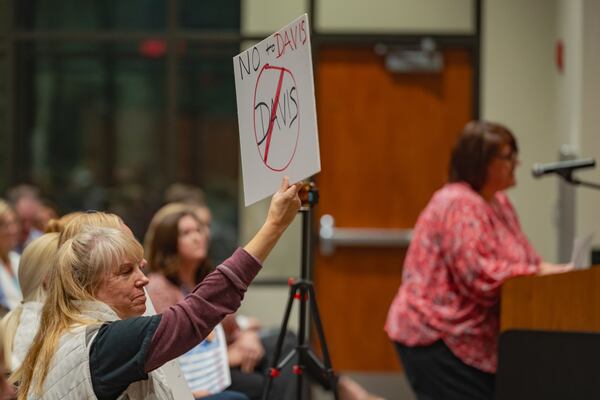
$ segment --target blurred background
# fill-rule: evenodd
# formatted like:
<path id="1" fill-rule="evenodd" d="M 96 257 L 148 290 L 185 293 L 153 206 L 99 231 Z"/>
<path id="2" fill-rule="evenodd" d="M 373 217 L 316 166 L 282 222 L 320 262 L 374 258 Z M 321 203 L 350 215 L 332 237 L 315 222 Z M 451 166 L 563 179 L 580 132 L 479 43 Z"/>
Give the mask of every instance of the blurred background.
<path id="1" fill-rule="evenodd" d="M 22 182 L 34 183 L 63 213 L 80 209 L 110 210 L 122 216 L 138 237 L 142 237 L 149 219 L 162 201 L 163 190 L 172 182 L 194 183 L 203 187 L 221 231 L 215 251 L 219 254 L 230 252 L 237 240 L 238 212 L 238 147 L 234 84 L 231 72 L 231 57 L 240 50 L 240 1 L 225 1 L 216 6 L 206 2 L 150 0 L 130 1 L 61 1 L 2 1 L 2 48 L 3 106 L 1 187 Z"/>

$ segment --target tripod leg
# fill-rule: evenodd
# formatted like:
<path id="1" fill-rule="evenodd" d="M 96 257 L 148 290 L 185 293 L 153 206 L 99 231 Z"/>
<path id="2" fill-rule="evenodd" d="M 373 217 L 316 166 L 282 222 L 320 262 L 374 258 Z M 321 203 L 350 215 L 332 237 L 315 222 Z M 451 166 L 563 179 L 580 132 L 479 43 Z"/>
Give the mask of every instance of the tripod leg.
<path id="1" fill-rule="evenodd" d="M 306 366 L 308 372 L 311 377 L 320 385 L 327 390 L 332 390 L 330 383 L 328 375 L 326 372 L 326 368 L 323 363 L 318 357 L 311 349 L 307 349 Z"/>
<path id="2" fill-rule="evenodd" d="M 306 321 L 307 314 L 306 301 L 307 297 L 306 282 L 302 280 L 299 284 L 299 300 L 300 304 L 299 321 L 297 344 L 299 354 L 296 374 L 297 374 L 296 400 L 303 400 L 304 380 L 304 373 L 307 364 L 306 355 Z"/>
<path id="3" fill-rule="evenodd" d="M 272 361 L 270 360 L 271 365 L 267 372 L 267 378 L 263 390 L 261 400 L 267 400 L 273 379 L 277 376 L 279 370 L 278 365 L 282 350 L 284 339 L 287 331 L 287 327 L 291 311 L 291 309 L 295 295 L 298 290 L 298 286 L 293 284 L 290 288 L 289 296 L 284 316 L 282 322 L 281 327 Z M 289 354 L 285 361 L 289 362 Z"/>
<path id="4" fill-rule="evenodd" d="M 277 370 L 282 370 L 293 358 L 297 353 L 298 355 L 298 350 L 295 348 L 289 352 L 277 366 Z"/>
<path id="5" fill-rule="evenodd" d="M 315 325 L 315 329 L 317 333 L 323 354 L 323 363 L 325 368 L 324 371 L 328 378 L 330 386 L 336 400 L 339 400 L 337 385 L 337 381 L 332 367 L 328 349 L 317 304 L 315 294 L 314 288 L 311 283 L 308 287 L 309 297 L 309 302 L 311 310 L 311 315 Z"/>

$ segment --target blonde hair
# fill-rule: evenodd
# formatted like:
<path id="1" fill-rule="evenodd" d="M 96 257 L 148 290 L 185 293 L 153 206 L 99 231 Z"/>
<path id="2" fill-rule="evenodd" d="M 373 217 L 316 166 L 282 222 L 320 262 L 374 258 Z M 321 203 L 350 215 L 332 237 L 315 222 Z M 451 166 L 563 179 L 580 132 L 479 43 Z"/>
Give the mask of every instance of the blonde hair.
<path id="1" fill-rule="evenodd" d="M 79 211 L 75 211 L 77 212 L 72 212 L 65 215 L 59 218 L 54 218 L 49 220 L 47 225 L 45 229 L 45 233 L 55 232 L 59 233 L 63 231 L 65 225 L 77 217 L 85 213 Z"/>
<path id="2" fill-rule="evenodd" d="M 69 239 L 75 236 L 83 230 L 91 226 L 94 227 L 103 227 L 121 229 L 125 226 L 121 218 L 118 215 L 97 211 L 91 212 L 81 212 L 66 220 L 60 232 L 59 247 Z"/>
<path id="3" fill-rule="evenodd" d="M 23 302 L 35 301 L 42 302 L 45 297 L 45 289 L 43 283 L 47 276 L 58 248 L 58 233 L 47 233 L 32 241 L 25 249 L 20 259 L 18 274 L 20 284 L 23 296 Z M 14 337 L 20 322 L 20 318 L 23 310 L 23 305 L 21 304 L 5 316 L 0 323 L 0 342 L 4 350 L 5 365 L 9 367 L 14 367 L 11 360 Z"/>
<path id="4" fill-rule="evenodd" d="M 51 270 L 47 298 L 42 309 L 40 327 L 31 347 L 21 367 L 11 375 L 11 382 L 20 382 L 18 400 L 26 399 L 31 389 L 36 395 L 40 395 L 59 341 L 65 332 L 74 325 L 87 325 L 100 322 L 91 319 L 82 314 L 79 301 L 96 301 L 95 293 L 108 274 L 117 266 L 125 260 L 139 262 L 143 256 L 143 248 L 134 237 L 121 229 L 93 227 L 85 230 L 73 238 L 67 240 L 58 250 Z"/>
<path id="5" fill-rule="evenodd" d="M 54 232 L 44 234 L 33 241 L 26 247 L 20 259 L 18 274 L 19 282 L 23 296 L 23 302 L 44 300 L 44 291 L 43 283 L 47 276 L 58 248 L 58 242 L 59 234 Z"/>

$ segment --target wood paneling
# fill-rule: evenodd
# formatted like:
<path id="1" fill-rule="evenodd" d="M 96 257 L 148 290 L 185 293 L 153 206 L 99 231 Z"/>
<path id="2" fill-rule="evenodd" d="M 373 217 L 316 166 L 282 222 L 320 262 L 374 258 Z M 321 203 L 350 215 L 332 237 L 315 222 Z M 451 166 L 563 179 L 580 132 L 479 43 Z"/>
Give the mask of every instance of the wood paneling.
<path id="1" fill-rule="evenodd" d="M 587 270 L 573 271 L 565 274 L 542 276 L 521 277 L 510 280 L 504 284 L 502 289 L 501 308 L 501 330 L 520 329 L 586 332 L 600 332 L 600 267 L 595 267 Z"/>

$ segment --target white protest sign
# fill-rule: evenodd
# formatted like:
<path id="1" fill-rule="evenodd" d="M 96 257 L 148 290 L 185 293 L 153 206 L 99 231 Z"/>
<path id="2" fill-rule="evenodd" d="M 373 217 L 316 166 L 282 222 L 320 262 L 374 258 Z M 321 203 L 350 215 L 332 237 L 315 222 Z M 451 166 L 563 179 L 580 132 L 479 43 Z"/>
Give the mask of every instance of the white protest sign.
<path id="1" fill-rule="evenodd" d="M 320 163 L 309 28 L 307 15 L 305 14 L 277 32 L 233 58 L 236 90 L 245 206 L 247 206 L 276 192 L 283 176 L 290 176 L 290 182 L 296 182 L 311 176 L 320 171 Z"/>

